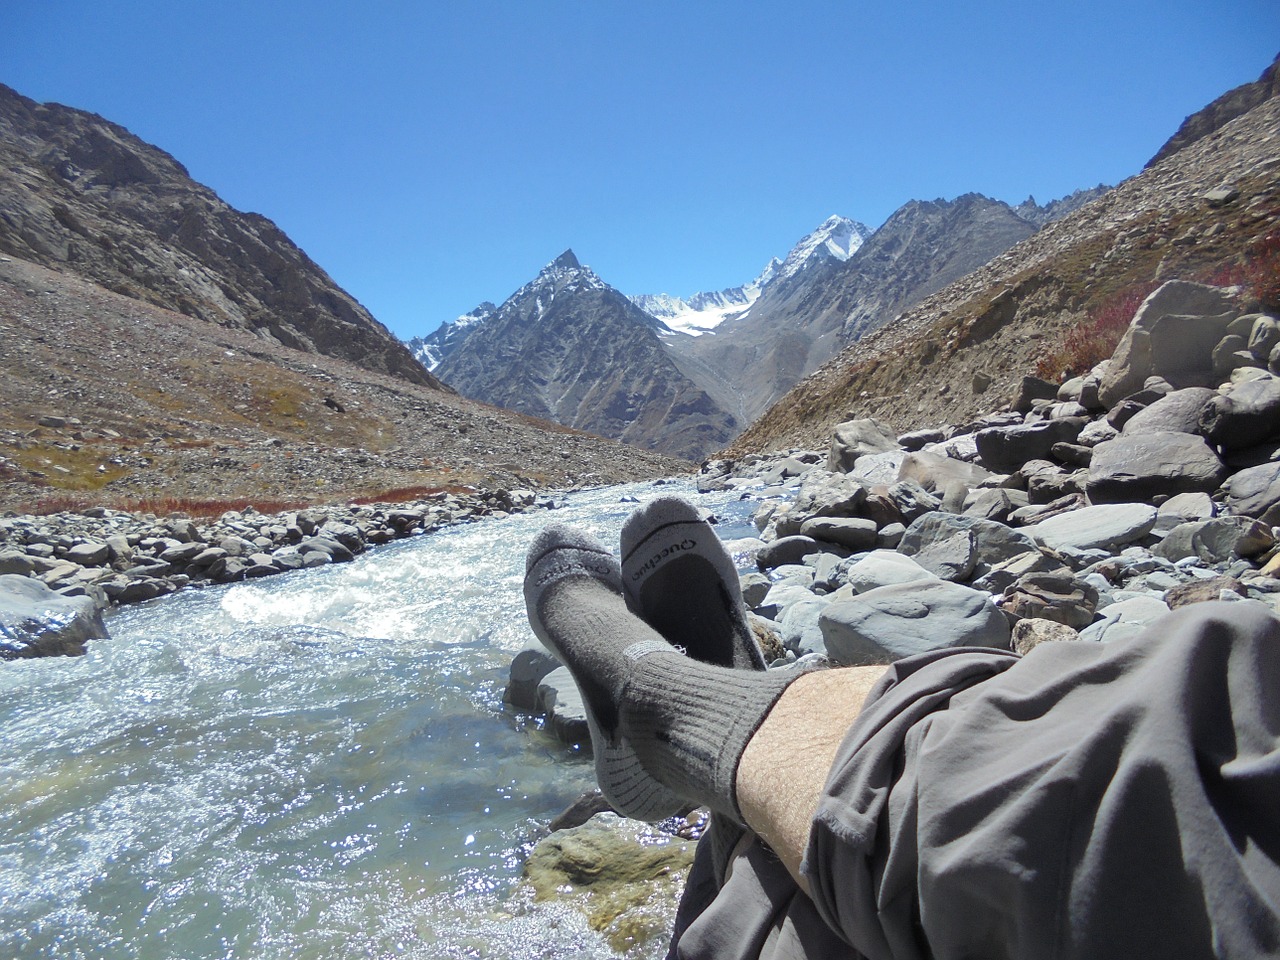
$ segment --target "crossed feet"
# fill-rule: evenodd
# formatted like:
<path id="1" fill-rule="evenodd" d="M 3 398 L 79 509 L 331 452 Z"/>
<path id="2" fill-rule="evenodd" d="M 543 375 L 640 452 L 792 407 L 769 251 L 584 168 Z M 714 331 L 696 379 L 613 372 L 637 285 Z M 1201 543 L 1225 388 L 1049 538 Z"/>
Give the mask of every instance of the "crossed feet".
<path id="1" fill-rule="evenodd" d="M 524 592 L 529 619 L 536 635 L 569 669 L 584 697 L 600 789 L 617 811 L 635 818 L 657 822 L 696 802 L 741 822 L 734 776 L 745 746 L 796 673 L 768 672 L 748 623 L 735 566 L 713 530 L 689 501 L 663 496 L 641 507 L 628 519 L 621 534 L 621 565 L 604 545 L 581 529 L 552 523 L 536 538 L 528 551 Z"/>

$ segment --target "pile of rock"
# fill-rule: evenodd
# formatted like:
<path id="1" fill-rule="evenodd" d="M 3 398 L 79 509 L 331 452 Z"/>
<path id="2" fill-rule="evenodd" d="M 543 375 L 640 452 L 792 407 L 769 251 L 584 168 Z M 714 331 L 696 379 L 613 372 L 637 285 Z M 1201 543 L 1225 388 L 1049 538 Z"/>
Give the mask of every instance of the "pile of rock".
<path id="1" fill-rule="evenodd" d="M 819 653 L 841 663 L 877 662 L 936 647 L 973 643 L 1026 649 L 1045 638 L 1104 639 L 1136 631 L 1166 610 L 1195 600 L 1252 598 L 1280 608 L 1280 558 L 1274 526 L 1280 519 L 1280 322 L 1265 314 L 1242 314 L 1228 291 L 1174 280 L 1146 299 L 1110 361 L 1059 386 L 1028 377 L 1008 410 L 971 424 L 899 435 L 872 419 L 840 424 L 823 467 L 814 452 L 750 464 L 719 461 L 704 467 L 700 487 L 745 487 L 766 500 L 755 517 L 763 539 L 757 557 L 762 572 L 743 577 L 744 593 L 756 613 L 770 619 L 793 654 Z"/>
<path id="2" fill-rule="evenodd" d="M 1268 315 L 1242 314 L 1223 290 L 1174 281 L 1146 300 L 1113 357 L 1090 374 L 1056 385 L 1028 377 L 1008 410 L 972 423 L 901 435 L 873 419 L 852 420 L 837 427 L 829 452 L 795 451 L 782 457 L 708 463 L 699 476 L 700 490 L 735 489 L 762 502 L 755 516 L 759 542 L 734 544 L 734 553 L 754 550 L 759 570 L 742 575 L 743 593 L 760 629 L 778 635 L 789 661 L 816 654 L 842 664 L 878 663 L 945 646 L 982 645 L 1026 651 L 1042 640 L 1102 640 L 1131 635 L 1173 607 L 1205 599 L 1252 600 L 1280 608 L 1280 414 L 1280 321 Z M 508 698 L 549 715 L 551 728 L 567 739 L 585 735 L 572 682 L 531 650 L 514 663 Z"/>
<path id="3" fill-rule="evenodd" d="M 154 599 L 189 585 L 231 582 L 350 560 L 368 548 L 457 523 L 529 510 L 541 505 L 530 490 L 501 490 L 468 494 L 442 493 L 410 503 L 319 507 L 277 515 L 259 514 L 251 508 L 225 513 L 207 524 L 181 516 L 161 518 L 99 508 L 47 516 L 9 516 L 0 521 L 0 659 L 82 653 L 84 640 L 105 635 L 98 617 L 97 632 L 49 629 L 65 620 L 61 612 L 68 598 L 84 598 L 89 609 Z"/>

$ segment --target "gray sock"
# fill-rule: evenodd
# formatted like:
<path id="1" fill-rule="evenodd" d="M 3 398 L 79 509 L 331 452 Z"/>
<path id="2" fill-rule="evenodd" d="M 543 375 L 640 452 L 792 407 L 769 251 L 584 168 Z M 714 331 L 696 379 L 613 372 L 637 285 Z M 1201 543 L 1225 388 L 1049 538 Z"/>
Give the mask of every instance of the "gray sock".
<path id="1" fill-rule="evenodd" d="M 524 594 L 530 622 L 538 636 L 572 672 L 586 703 L 599 784 L 606 798 L 624 815 L 650 820 L 664 819 L 692 802 L 741 820 L 736 800 L 736 771 L 744 748 L 795 673 L 735 670 L 686 658 L 626 608 L 618 588 L 618 566 L 606 549 L 587 534 L 555 524 L 542 532 L 529 550 Z"/>
<path id="2" fill-rule="evenodd" d="M 637 509 L 627 520 L 621 534 L 623 592 L 629 608 L 690 657 L 703 662 L 749 670 L 762 670 L 767 666 L 747 620 L 736 567 L 710 524 L 700 518 L 697 508 L 684 499 L 662 496 Z"/>

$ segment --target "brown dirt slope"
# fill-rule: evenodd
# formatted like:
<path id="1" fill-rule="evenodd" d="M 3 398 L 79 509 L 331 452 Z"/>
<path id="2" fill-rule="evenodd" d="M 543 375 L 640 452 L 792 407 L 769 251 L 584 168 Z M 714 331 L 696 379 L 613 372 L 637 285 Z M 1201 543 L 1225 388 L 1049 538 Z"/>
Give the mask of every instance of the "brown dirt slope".
<path id="1" fill-rule="evenodd" d="M 1122 290 L 1163 278 L 1207 279 L 1227 265 L 1240 263 L 1246 248 L 1280 224 L 1280 98 L 1273 98 L 1197 140 L 1069 216 L 1049 225 L 978 270 L 920 303 L 874 334 L 853 344 L 789 392 L 731 446 L 730 455 L 789 448 L 825 446 L 833 426 L 846 418 L 875 416 L 901 431 L 945 423 L 960 424 L 1006 404 L 1023 376 L 1095 307 Z M 1206 195 L 1226 184 L 1238 194 L 1225 204 Z"/>
<path id="2" fill-rule="evenodd" d="M 656 477 L 689 469 L 687 463 L 506 411 L 327 356 L 282 346 L 239 329 L 221 327 L 108 291 L 81 278 L 0 255 L 0 358 L 5 380 L 0 395 L 0 509 L 28 509 L 42 501 L 125 505 L 146 498 L 330 502 L 407 487 L 455 486 L 558 488 Z"/>

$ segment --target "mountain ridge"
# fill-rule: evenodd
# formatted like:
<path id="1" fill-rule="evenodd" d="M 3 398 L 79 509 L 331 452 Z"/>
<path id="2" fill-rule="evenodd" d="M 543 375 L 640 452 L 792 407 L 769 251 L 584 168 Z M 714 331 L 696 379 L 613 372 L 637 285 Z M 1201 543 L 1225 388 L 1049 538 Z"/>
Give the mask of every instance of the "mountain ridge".
<path id="1" fill-rule="evenodd" d="M 441 385 L 410 355 L 409 350 L 265 216 L 235 210 L 209 188 L 191 179 L 186 167 L 169 154 L 100 116 L 58 104 L 39 104 L 0 83 L 0 252 L 48 267 L 69 269 L 121 294 L 223 326 L 236 327 L 296 349 L 343 358 L 437 389 Z"/>

